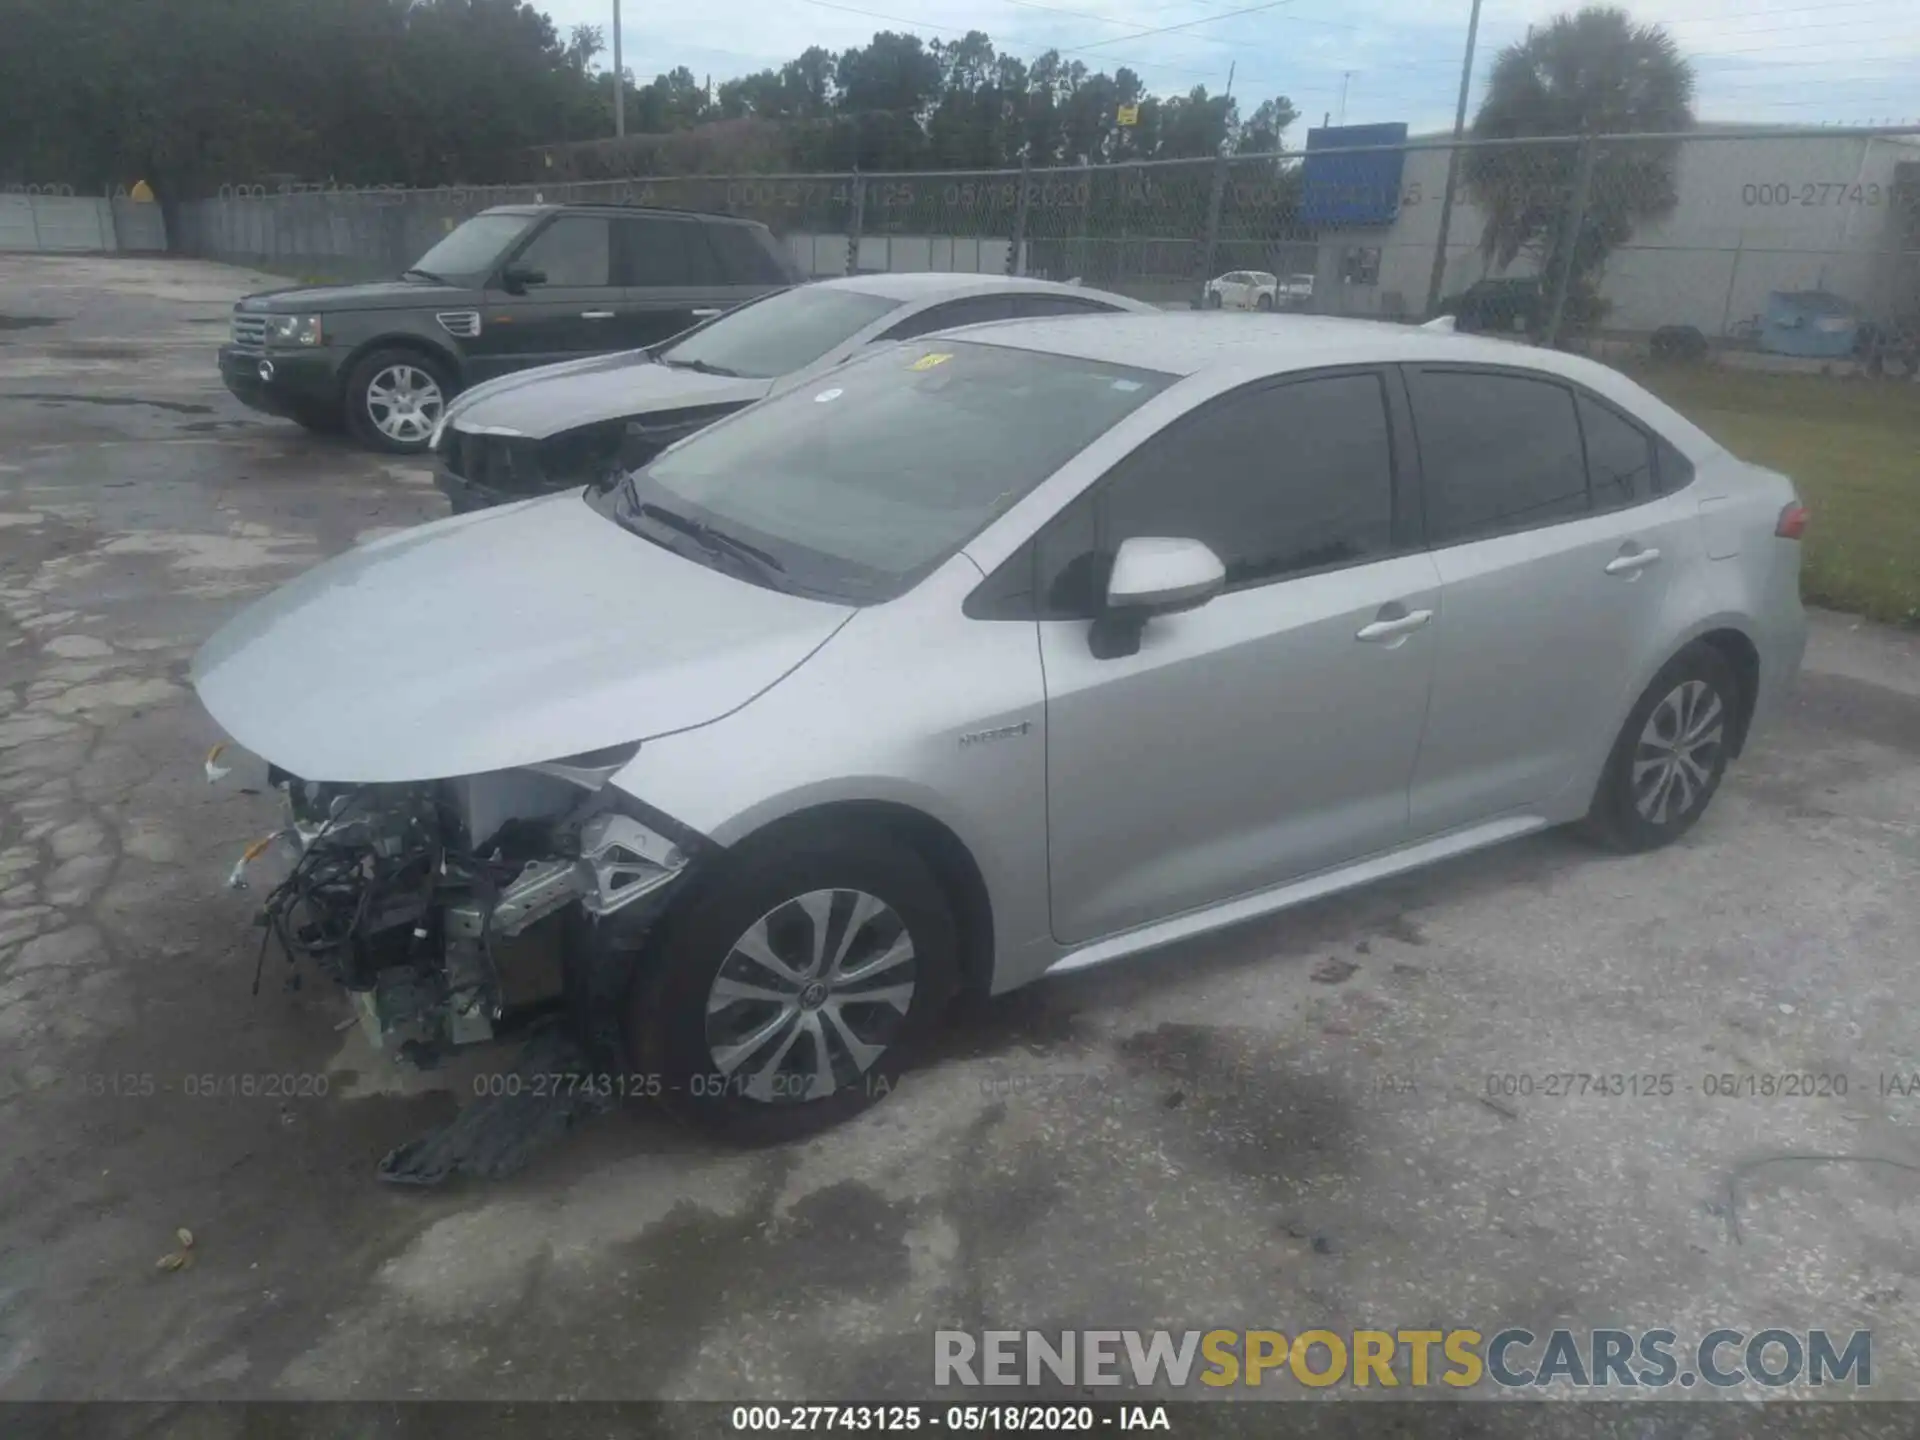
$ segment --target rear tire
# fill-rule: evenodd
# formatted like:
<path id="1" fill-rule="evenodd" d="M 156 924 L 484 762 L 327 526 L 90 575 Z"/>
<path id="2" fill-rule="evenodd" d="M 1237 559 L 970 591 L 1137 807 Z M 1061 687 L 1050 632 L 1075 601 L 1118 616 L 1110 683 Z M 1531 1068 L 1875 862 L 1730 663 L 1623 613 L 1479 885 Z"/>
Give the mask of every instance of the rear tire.
<path id="1" fill-rule="evenodd" d="M 1222 308 L 1223 302 L 1222 296 L 1217 292 L 1209 292 L 1205 299 L 1205 308 L 1216 310 Z"/>
<path id="2" fill-rule="evenodd" d="M 1674 656 L 1653 679 L 1626 719 L 1603 771 L 1589 812 L 1579 828 L 1590 838 L 1607 848 L 1630 853 L 1655 849 L 1679 839 L 1699 820 L 1720 784 L 1743 719 L 1740 687 L 1728 661 L 1710 645 L 1696 641 Z"/>
<path id="3" fill-rule="evenodd" d="M 1256 300 L 1256 308 L 1265 312 L 1272 312 L 1275 308 L 1274 296 L 1262 293 Z"/>
<path id="4" fill-rule="evenodd" d="M 727 1140 L 754 1145 L 796 1139 L 850 1118 L 889 1093 L 938 1027 L 957 984 L 956 926 L 948 900 L 925 862 L 899 841 L 877 833 L 800 830 L 755 842 L 723 859 L 666 926 L 630 990 L 626 1019 L 628 1050 L 675 1117 Z"/>

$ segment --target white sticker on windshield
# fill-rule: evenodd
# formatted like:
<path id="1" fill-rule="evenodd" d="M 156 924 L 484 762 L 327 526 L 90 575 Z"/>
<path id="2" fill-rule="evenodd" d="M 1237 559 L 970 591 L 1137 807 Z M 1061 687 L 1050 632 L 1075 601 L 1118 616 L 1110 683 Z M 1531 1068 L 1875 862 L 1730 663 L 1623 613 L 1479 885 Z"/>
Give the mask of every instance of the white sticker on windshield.
<path id="1" fill-rule="evenodd" d="M 814 403 L 828 403 L 838 398 L 844 393 L 842 388 L 836 387 L 819 392 L 814 398 Z"/>
<path id="2" fill-rule="evenodd" d="M 1112 389 L 1123 392 L 1132 392 L 1142 388 L 1142 382 L 1123 379 L 1117 379 L 1112 382 Z"/>

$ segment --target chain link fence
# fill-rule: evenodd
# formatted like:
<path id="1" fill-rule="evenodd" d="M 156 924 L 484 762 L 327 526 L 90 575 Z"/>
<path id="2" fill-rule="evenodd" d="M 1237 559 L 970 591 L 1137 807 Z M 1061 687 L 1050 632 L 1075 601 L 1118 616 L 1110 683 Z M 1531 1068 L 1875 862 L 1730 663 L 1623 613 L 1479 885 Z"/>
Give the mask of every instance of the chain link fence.
<path id="1" fill-rule="evenodd" d="M 1399 145 L 1141 163 L 969 172 L 701 175 L 422 190 L 240 186 L 178 208 L 177 249 L 317 280 L 397 274 L 463 218 L 495 204 L 593 201 L 729 212 L 767 222 L 812 276 L 891 270 L 999 271 L 1081 281 L 1169 305 L 1245 306 L 1408 321 L 1451 312 L 1461 327 L 1542 339 L 1664 336 L 1668 345 L 1745 347 L 1810 358 L 1850 353 L 1861 345 L 1920 346 L 1920 131 L 1814 129 L 1480 141 L 1418 140 Z"/>

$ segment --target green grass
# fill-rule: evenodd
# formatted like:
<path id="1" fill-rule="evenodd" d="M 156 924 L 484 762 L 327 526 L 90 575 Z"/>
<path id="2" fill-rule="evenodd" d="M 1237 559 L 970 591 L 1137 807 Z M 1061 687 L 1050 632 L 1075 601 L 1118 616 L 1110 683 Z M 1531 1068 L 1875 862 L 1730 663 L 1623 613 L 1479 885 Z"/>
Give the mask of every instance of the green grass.
<path id="1" fill-rule="evenodd" d="M 1742 459 L 1791 475 L 1813 516 L 1805 542 L 1803 593 L 1811 601 L 1890 622 L 1920 624 L 1920 384 L 1741 371 L 1708 366 L 1640 364 L 1621 367 Z"/>

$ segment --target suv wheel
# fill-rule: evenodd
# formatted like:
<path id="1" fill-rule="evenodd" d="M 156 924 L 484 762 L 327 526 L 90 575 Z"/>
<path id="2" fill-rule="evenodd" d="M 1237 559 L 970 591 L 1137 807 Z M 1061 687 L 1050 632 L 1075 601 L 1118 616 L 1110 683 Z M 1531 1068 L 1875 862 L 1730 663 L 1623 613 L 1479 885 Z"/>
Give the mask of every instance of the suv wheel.
<path id="1" fill-rule="evenodd" d="M 1681 651 L 1657 674 L 1629 715 L 1613 748 L 1583 827 L 1589 835 L 1611 848 L 1632 852 L 1655 849 L 1680 837 L 1696 823 L 1721 783 L 1741 718 L 1739 689 L 1729 663 L 1711 646 L 1698 642 Z"/>
<path id="2" fill-rule="evenodd" d="M 668 926 L 631 990 L 627 1019 L 627 1047 L 671 1113 L 726 1138 L 759 1143 L 796 1138 L 852 1116 L 889 1092 L 943 1016 L 957 976 L 952 912 L 938 882 L 913 851 L 881 835 L 788 833 L 778 845 L 758 843 L 730 859 Z"/>
<path id="3" fill-rule="evenodd" d="M 356 436 L 369 446 L 394 453 L 415 453 L 423 450 L 453 391 L 451 378 L 441 363 L 413 350 L 380 350 L 367 355 L 354 367 L 346 387 L 347 423 Z"/>
<path id="4" fill-rule="evenodd" d="M 1258 296 L 1256 304 L 1258 309 L 1262 311 L 1271 311 L 1275 309 L 1274 295 L 1263 293 Z"/>

